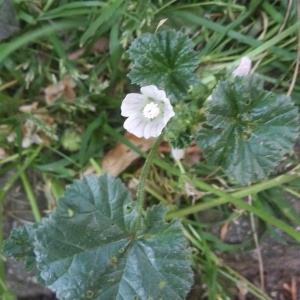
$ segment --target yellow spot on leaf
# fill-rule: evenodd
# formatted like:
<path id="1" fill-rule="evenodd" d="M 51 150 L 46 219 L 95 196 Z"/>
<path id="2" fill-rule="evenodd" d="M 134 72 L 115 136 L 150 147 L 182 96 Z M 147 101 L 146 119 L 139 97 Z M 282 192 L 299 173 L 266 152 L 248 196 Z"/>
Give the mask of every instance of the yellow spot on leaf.
<path id="1" fill-rule="evenodd" d="M 159 285 L 159 289 L 162 289 L 166 286 L 166 282 L 164 281 L 160 281 Z"/>

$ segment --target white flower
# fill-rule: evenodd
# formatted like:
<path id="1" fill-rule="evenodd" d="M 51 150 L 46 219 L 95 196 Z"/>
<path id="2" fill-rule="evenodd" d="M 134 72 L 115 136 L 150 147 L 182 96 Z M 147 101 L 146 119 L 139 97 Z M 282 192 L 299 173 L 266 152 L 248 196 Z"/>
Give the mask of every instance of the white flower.
<path id="1" fill-rule="evenodd" d="M 172 155 L 175 160 L 179 160 L 183 158 L 185 153 L 185 150 L 184 149 L 172 148 L 171 151 Z"/>
<path id="2" fill-rule="evenodd" d="M 167 123 L 175 114 L 169 100 L 166 96 L 165 91 L 158 89 L 155 85 L 150 85 L 141 88 L 141 94 L 133 93 L 128 94 L 123 101 L 121 107 L 121 115 L 127 118 L 124 124 L 125 129 L 139 138 L 144 137 L 147 139 L 150 137 L 158 137 Z"/>
<path id="3" fill-rule="evenodd" d="M 251 59 L 249 57 L 245 56 L 244 57 L 243 56 L 239 65 L 233 72 L 233 76 L 244 76 L 248 75 L 251 69 Z"/>

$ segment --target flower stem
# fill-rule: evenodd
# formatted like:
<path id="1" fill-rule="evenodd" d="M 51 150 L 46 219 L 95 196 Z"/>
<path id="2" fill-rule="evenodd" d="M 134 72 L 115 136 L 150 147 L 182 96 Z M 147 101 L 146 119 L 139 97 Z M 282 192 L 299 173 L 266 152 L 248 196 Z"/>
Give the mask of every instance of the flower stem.
<path id="1" fill-rule="evenodd" d="M 137 202 L 139 218 L 141 218 L 143 214 L 143 208 L 145 196 L 145 187 L 147 178 L 150 170 L 151 164 L 159 146 L 162 140 L 164 135 L 163 136 L 163 132 L 157 139 L 154 144 L 148 155 L 142 170 L 142 172 L 140 176 L 139 183 L 137 189 Z"/>

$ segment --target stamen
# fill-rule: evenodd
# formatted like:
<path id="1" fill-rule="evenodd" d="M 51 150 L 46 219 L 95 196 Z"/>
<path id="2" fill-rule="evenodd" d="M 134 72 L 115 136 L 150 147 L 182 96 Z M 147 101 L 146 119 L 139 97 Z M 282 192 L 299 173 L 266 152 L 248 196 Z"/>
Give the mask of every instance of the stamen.
<path id="1" fill-rule="evenodd" d="M 152 102 L 148 104 L 144 107 L 143 112 L 143 114 L 146 118 L 151 119 L 155 118 L 156 117 L 160 114 L 160 110 L 158 104 L 157 104 L 153 102 Z"/>

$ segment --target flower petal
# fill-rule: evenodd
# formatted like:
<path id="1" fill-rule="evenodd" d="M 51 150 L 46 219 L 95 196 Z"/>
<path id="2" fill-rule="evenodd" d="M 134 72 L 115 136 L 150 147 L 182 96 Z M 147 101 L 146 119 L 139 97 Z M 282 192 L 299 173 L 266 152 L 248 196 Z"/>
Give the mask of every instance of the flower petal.
<path id="1" fill-rule="evenodd" d="M 129 117 L 128 117 L 124 123 L 124 128 L 129 132 L 140 138 L 143 137 L 144 131 L 146 125 L 148 120 L 141 115 L 140 113 L 137 113 L 133 115 Z"/>
<path id="2" fill-rule="evenodd" d="M 165 104 L 163 116 L 163 121 L 164 119 L 165 125 L 166 125 L 169 120 L 174 116 L 175 116 L 175 115 L 172 105 L 168 102 L 165 103 Z"/>
<path id="3" fill-rule="evenodd" d="M 147 140 L 150 137 L 157 137 L 161 134 L 162 130 L 165 126 L 165 124 L 162 117 L 158 117 L 147 123 L 144 129 L 144 136 Z"/>
<path id="4" fill-rule="evenodd" d="M 147 99 L 148 98 L 143 95 L 135 93 L 131 93 L 127 95 L 123 101 L 121 107 L 121 115 L 127 117 L 128 117 L 139 111 L 143 112 L 142 111 L 143 109 L 146 104 Z"/>
<path id="5" fill-rule="evenodd" d="M 171 152 L 173 157 L 175 160 L 179 160 L 183 158 L 185 153 L 185 150 L 184 149 L 172 148 L 171 147 Z"/>
<path id="6" fill-rule="evenodd" d="M 248 75 L 251 69 L 251 59 L 249 57 L 245 56 L 244 57 L 243 56 L 239 65 L 233 72 L 233 76 L 244 76 Z"/>
<path id="7" fill-rule="evenodd" d="M 143 87 L 140 89 L 142 94 L 148 97 L 152 98 L 156 100 L 161 100 L 165 101 L 166 98 L 167 100 L 166 94 L 164 90 L 160 90 L 154 85 L 151 85 Z"/>
<path id="8" fill-rule="evenodd" d="M 147 139 L 150 137 L 156 137 L 161 134 L 162 130 L 170 119 L 172 117 L 175 115 L 174 111 L 169 99 L 166 96 L 165 91 L 158 89 L 155 85 L 150 85 L 141 88 L 141 94 L 132 93 L 127 95 L 123 101 L 121 107 L 121 115 L 129 118 L 124 122 L 124 128 L 138 137 L 143 137 L 143 136 Z M 147 105 L 151 105 L 159 108 L 158 114 L 154 114 L 150 116 L 144 115 L 144 110 Z"/>

